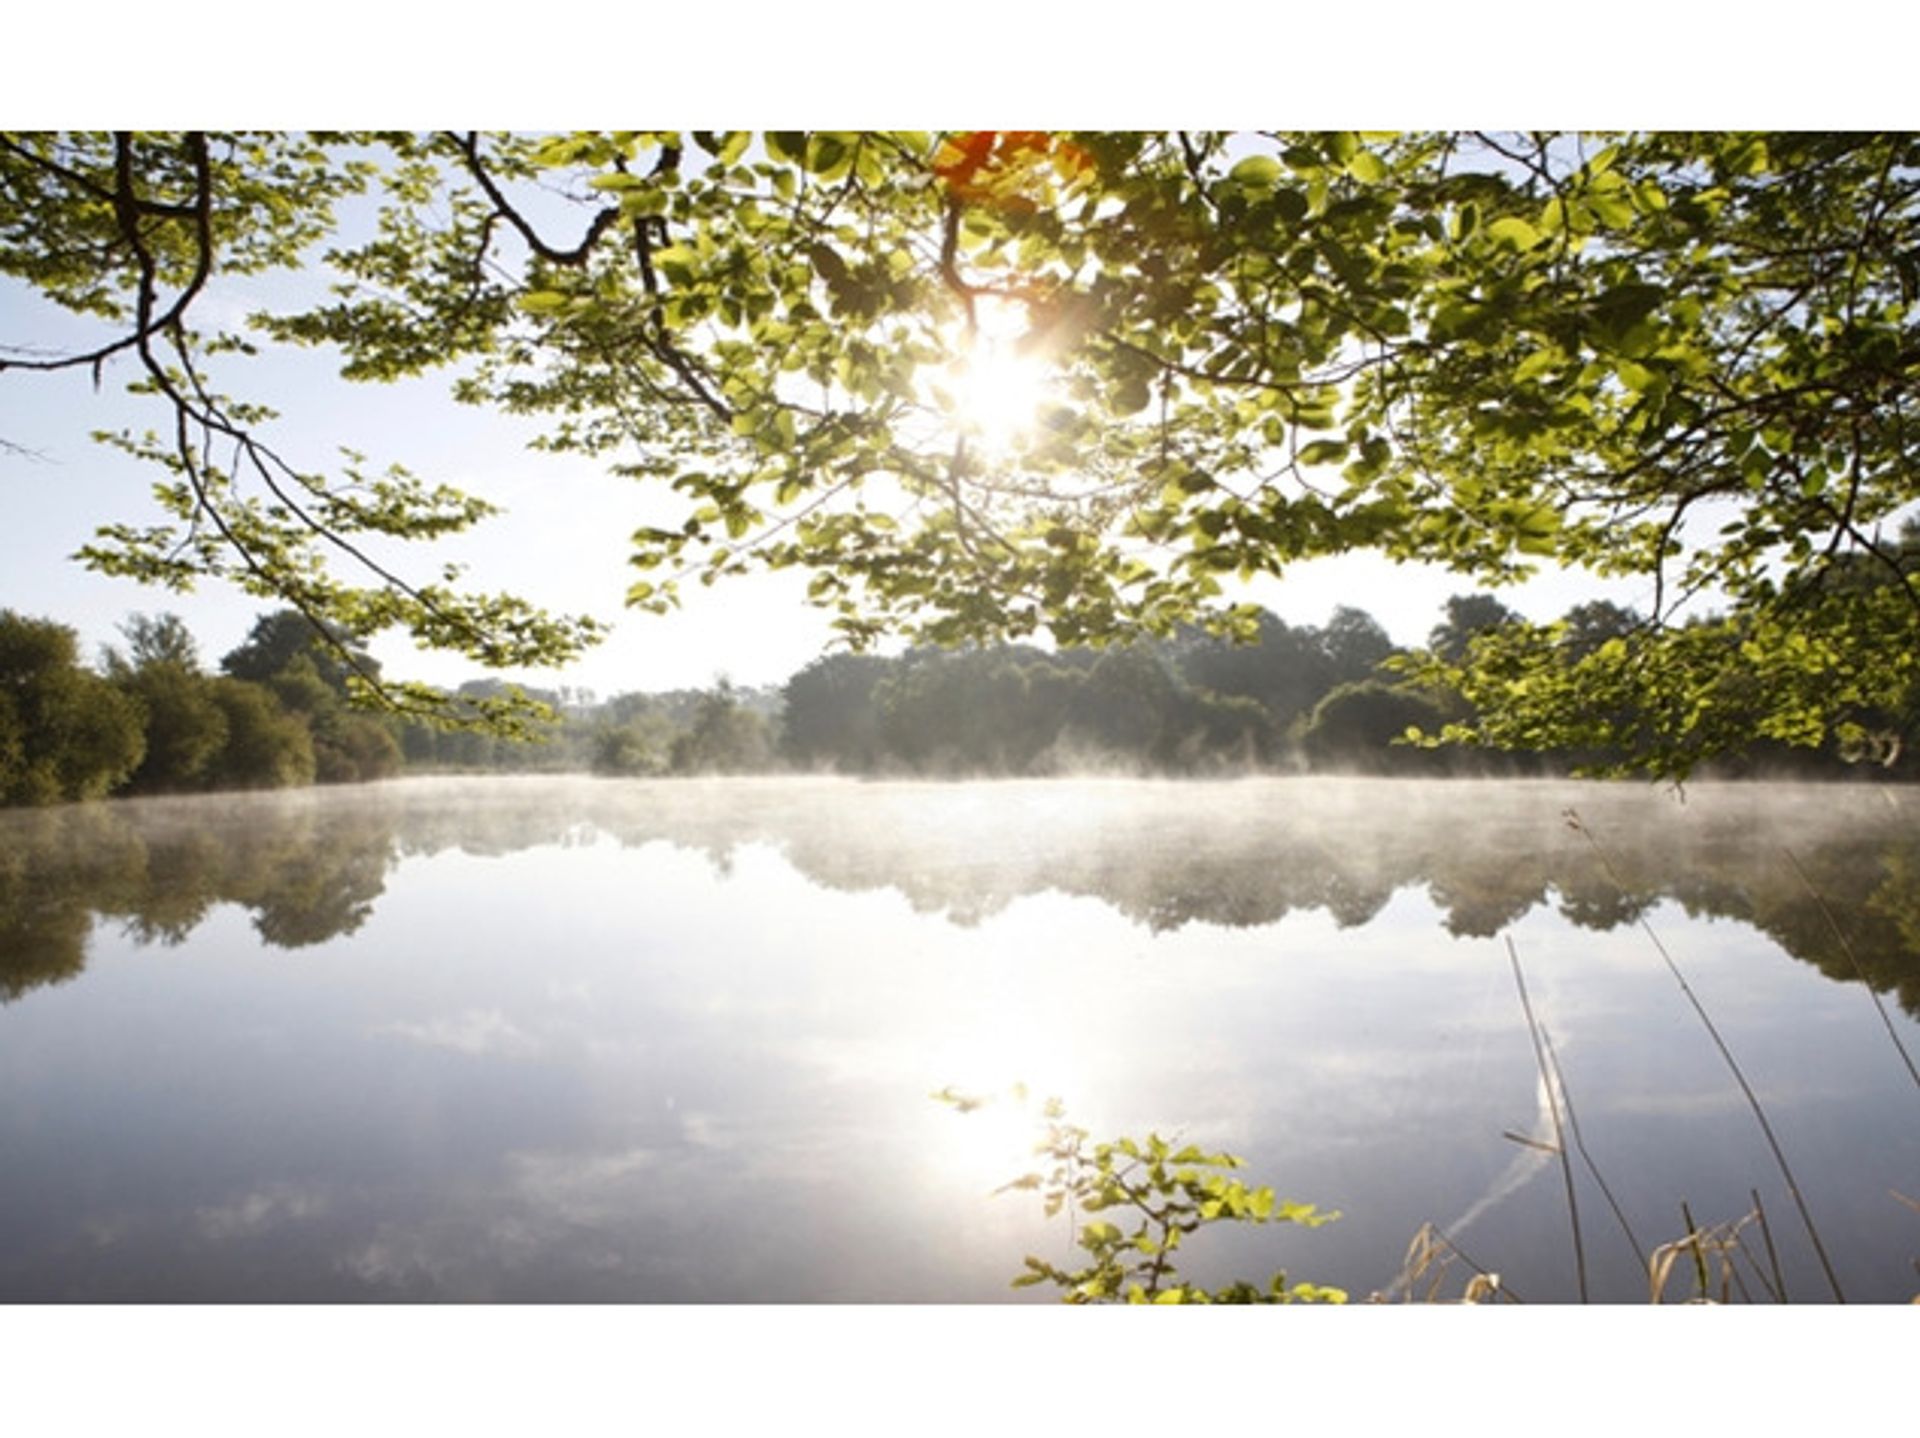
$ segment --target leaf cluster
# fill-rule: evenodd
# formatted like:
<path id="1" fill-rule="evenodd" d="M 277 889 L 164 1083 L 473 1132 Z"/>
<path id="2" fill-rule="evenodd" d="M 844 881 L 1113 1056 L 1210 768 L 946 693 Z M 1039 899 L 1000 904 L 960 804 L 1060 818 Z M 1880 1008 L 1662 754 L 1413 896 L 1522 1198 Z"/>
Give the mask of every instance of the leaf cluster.
<path id="1" fill-rule="evenodd" d="M 1314 1228 L 1340 1217 L 1307 1204 L 1276 1199 L 1271 1187 L 1251 1187 L 1231 1174 L 1245 1162 L 1229 1152 L 1208 1152 L 1195 1145 L 1176 1145 L 1158 1135 L 1091 1143 L 1089 1131 L 1068 1121 L 1058 1099 L 1045 1103 L 1045 1135 L 1034 1148 L 1041 1165 L 997 1190 L 1039 1192 L 1049 1219 L 1066 1210 L 1083 1260 L 1077 1267 L 1060 1266 L 1029 1254 L 1013 1288 L 1053 1284 L 1068 1304 L 1119 1302 L 1138 1304 L 1346 1302 L 1347 1293 L 1337 1288 L 1290 1280 L 1279 1272 L 1261 1286 L 1241 1279 L 1214 1289 L 1181 1278 L 1175 1258 L 1185 1241 L 1205 1227 L 1222 1223 L 1292 1223 Z M 933 1095 L 965 1112 L 980 1102 L 949 1089 Z"/>

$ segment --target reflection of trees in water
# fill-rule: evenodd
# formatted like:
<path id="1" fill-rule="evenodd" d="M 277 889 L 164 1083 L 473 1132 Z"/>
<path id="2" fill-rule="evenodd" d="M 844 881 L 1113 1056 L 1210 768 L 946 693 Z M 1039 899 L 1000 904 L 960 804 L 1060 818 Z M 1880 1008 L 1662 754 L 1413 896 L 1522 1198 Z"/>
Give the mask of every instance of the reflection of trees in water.
<path id="1" fill-rule="evenodd" d="M 1920 1016 L 1920 840 L 1902 834 L 1843 838 L 1816 847 L 1793 845 L 1791 861 L 1778 845 L 1769 853 L 1770 867 L 1745 868 L 1730 854 L 1723 867 L 1711 868 L 1685 885 L 1683 899 L 1691 912 L 1738 919 L 1769 935 L 1787 951 L 1837 980 L 1855 981 L 1863 974 L 1876 990 L 1893 992 L 1905 1010 Z"/>
<path id="2" fill-rule="evenodd" d="M 132 842 L 139 847 L 144 861 L 138 884 L 130 885 L 118 902 L 95 902 L 98 910 L 120 916 L 129 935 L 144 944 L 178 945 L 202 921 L 218 898 L 218 880 L 226 865 L 228 846 L 204 827 L 180 834 L 175 841 L 148 846 L 129 830 Z"/>
<path id="3" fill-rule="evenodd" d="M 1508 855 L 1475 852 L 1471 857 L 1455 859 L 1445 853 L 1427 856 L 1422 866 L 1431 869 L 1425 876 L 1429 897 L 1441 912 L 1447 932 L 1457 937 L 1492 937 L 1545 901 L 1553 874 L 1537 855 Z"/>
<path id="4" fill-rule="evenodd" d="M 375 901 L 384 891 L 385 874 L 392 859 L 392 831 L 384 825 L 358 827 L 350 831 L 323 830 L 296 844 L 279 835 L 275 852 L 254 856 L 236 876 L 227 896 L 253 910 L 253 926 L 267 944 L 284 948 L 306 947 L 357 930 L 372 913 Z"/>
<path id="5" fill-rule="evenodd" d="M 95 912 L 104 904 L 114 904 L 139 887 L 144 857 L 138 840 L 106 805 L 86 805 L 65 809 L 12 811 L 0 816 L 0 1000 L 10 1001 L 38 986 L 61 982 L 81 972 Z"/>
<path id="6" fill-rule="evenodd" d="M 1343 928 L 1369 923 L 1402 888 L 1425 892 L 1454 936 L 1490 936 L 1546 903 L 1580 928 L 1615 929 L 1670 898 L 1692 915 L 1738 919 L 1837 980 L 1857 977 L 1822 911 L 1781 851 L 1789 843 L 1874 984 L 1920 1014 L 1920 844 L 1904 811 L 1855 788 L 1795 792 L 1754 786 L 1695 791 L 1685 810 L 1644 789 L 1524 785 L 1252 781 L 1242 784 L 867 784 L 839 781 L 481 781 L 427 782 L 227 801 L 175 800 L 7 814 L 0 881 L 0 996 L 78 973 L 93 913 L 117 917 L 140 942 L 180 942 L 216 903 L 244 904 L 266 944 L 293 948 L 354 931 L 369 917 L 392 862 L 451 851 L 484 856 L 613 840 L 628 848 L 663 842 L 703 854 L 723 877 L 743 845 L 771 846 L 812 883 L 841 892 L 897 891 L 918 912 L 976 925 L 1023 896 L 1049 891 L 1096 899 L 1156 933 L 1196 922 L 1251 929 L 1299 912 L 1322 912 Z M 1605 858 L 1560 818 L 1570 796 L 1605 847 Z"/>
<path id="7" fill-rule="evenodd" d="M 236 903 L 248 909 L 260 938 L 274 947 L 300 947 L 352 932 L 365 921 L 382 891 L 394 844 L 394 819 L 378 805 L 317 805 L 263 797 L 262 802 L 185 799 L 87 805 L 0 815 L 0 999 L 14 1000 L 33 988 L 73 977 L 83 968 L 95 917 L 116 920 L 135 943 L 173 945 L 184 942 L 218 903 Z"/>
<path id="8" fill-rule="evenodd" d="M 1599 930 L 1607 930 L 1637 921 L 1658 901 L 1658 895 L 1622 890 L 1595 863 L 1587 873 L 1564 876 L 1556 885 L 1559 897 L 1558 909 L 1562 916 L 1578 927 Z"/>

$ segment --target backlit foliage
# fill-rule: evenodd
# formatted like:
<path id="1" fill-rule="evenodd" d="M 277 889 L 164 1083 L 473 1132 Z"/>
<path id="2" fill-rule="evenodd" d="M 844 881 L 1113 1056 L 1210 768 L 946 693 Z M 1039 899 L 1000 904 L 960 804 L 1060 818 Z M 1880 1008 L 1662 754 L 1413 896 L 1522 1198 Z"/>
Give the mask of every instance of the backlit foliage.
<path id="1" fill-rule="evenodd" d="M 685 581 L 795 565 L 856 647 L 892 631 L 937 643 L 1036 636 L 1096 644 L 1205 617 L 1224 632 L 1252 623 L 1222 585 L 1348 549 L 1440 563 L 1492 585 L 1553 563 L 1647 582 L 1646 621 L 1576 661 L 1546 633 L 1485 644 L 1463 680 L 1493 742 L 1580 744 L 1583 685 L 1633 692 L 1648 722 L 1630 737 L 1633 763 L 1677 773 L 1739 737 L 1871 745 L 1873 715 L 1902 709 L 1920 678 L 1920 593 L 1891 533 L 1920 497 L 1905 426 L 1917 361 L 1912 305 L 1920 286 L 1920 142 L 1908 135 L 628 132 L 557 135 L 22 135 L 0 138 L 0 267 L 105 328 L 91 353 L 5 361 L 10 369 L 84 368 L 132 352 L 168 420 L 155 435 L 116 439 L 162 467 L 162 525 L 110 524 L 86 556 L 95 566 L 180 586 L 214 572 L 361 636 L 392 625 L 495 665 L 562 661 L 596 636 L 595 625 L 375 569 L 336 578 L 354 533 L 426 537 L 475 522 L 486 506 L 401 471 L 283 461 L 261 438 L 270 415 L 212 390 L 211 364 L 262 340 L 337 346 L 350 378 L 385 381 L 446 365 L 459 398 L 542 421 L 541 447 L 585 453 L 681 496 L 678 516 L 634 532 L 631 605 L 666 610 Z M 989 305 L 1013 311 L 1046 375 L 1034 423 L 1002 445 L 977 442 L 952 384 Z M 322 243 L 338 284 L 326 302 L 224 334 L 193 329 L 194 303 L 214 279 L 309 263 Z M 364 193 L 378 218 L 346 235 L 335 207 Z M 433 712 L 445 696 L 368 683 L 395 704 Z"/>
<path id="2" fill-rule="evenodd" d="M 1086 1129 L 1068 1122 L 1059 1099 L 1044 1104 L 1045 1131 L 1034 1152 L 1041 1166 L 1005 1184 L 1000 1192 L 1033 1191 L 1040 1194 L 1049 1219 L 1065 1212 L 1084 1262 L 1072 1269 L 1029 1255 L 1013 1288 L 1053 1284 L 1067 1304 L 1344 1303 L 1349 1295 L 1339 1288 L 1292 1281 L 1278 1272 L 1263 1286 L 1239 1279 L 1213 1290 L 1180 1276 L 1177 1256 L 1186 1240 L 1211 1224 L 1291 1223 L 1314 1228 L 1341 1216 L 1308 1204 L 1276 1199 L 1271 1187 L 1251 1188 L 1229 1174 L 1245 1165 L 1239 1156 L 1176 1145 L 1158 1135 L 1094 1143 Z M 964 1114 L 990 1101 L 947 1088 L 932 1096 Z"/>

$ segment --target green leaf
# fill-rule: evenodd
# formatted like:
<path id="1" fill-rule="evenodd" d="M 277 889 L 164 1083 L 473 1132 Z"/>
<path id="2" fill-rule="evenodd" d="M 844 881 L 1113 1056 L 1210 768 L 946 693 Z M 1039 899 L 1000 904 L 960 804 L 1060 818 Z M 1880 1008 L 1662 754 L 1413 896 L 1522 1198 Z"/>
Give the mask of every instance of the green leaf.
<path id="1" fill-rule="evenodd" d="M 1352 177 L 1368 184 L 1379 184 L 1386 180 L 1389 172 L 1384 162 L 1371 151 L 1359 150 L 1347 159 L 1345 168 Z"/>
<path id="2" fill-rule="evenodd" d="M 1607 227 L 1613 229 L 1627 228 L 1636 220 L 1636 213 L 1630 198 L 1621 193 L 1590 195 L 1587 202 L 1591 212 Z"/>
<path id="3" fill-rule="evenodd" d="M 688 286 L 694 281 L 698 260 L 697 252 L 685 245 L 674 245 L 661 248 L 653 253 L 652 261 L 657 271 L 675 286 Z"/>
<path id="4" fill-rule="evenodd" d="M 1153 401 L 1151 386 L 1143 379 L 1129 377 L 1116 386 L 1112 393 L 1110 403 L 1116 414 L 1123 415 L 1134 414 L 1146 409 Z"/>
<path id="5" fill-rule="evenodd" d="M 810 136 L 804 156 L 804 164 L 809 171 L 829 180 L 840 178 L 852 160 L 852 147 L 843 136 L 830 132 L 816 132 Z"/>
<path id="6" fill-rule="evenodd" d="M 1553 369 L 1563 362 L 1566 356 L 1559 350 L 1551 347 L 1537 350 L 1526 358 L 1514 371 L 1513 380 L 1516 385 L 1524 385 Z"/>
<path id="7" fill-rule="evenodd" d="M 1617 372 L 1622 382 L 1629 391 L 1636 393 L 1643 393 L 1654 387 L 1659 378 L 1656 372 L 1642 365 L 1629 361 L 1623 361 L 1617 368 Z"/>
<path id="8" fill-rule="evenodd" d="M 797 164 L 805 164 L 808 147 L 807 133 L 803 131 L 772 131 L 765 134 L 767 152 L 775 159 Z"/>
<path id="9" fill-rule="evenodd" d="M 1241 160 L 1229 172 L 1229 179 L 1244 187 L 1260 189 L 1269 188 L 1277 184 L 1283 172 L 1280 163 L 1270 156 L 1256 155 Z"/>
<path id="10" fill-rule="evenodd" d="M 1485 232 L 1489 238 L 1506 247 L 1521 252 L 1530 250 L 1540 243 L 1542 236 L 1532 224 L 1516 216 L 1504 216 L 1486 225 Z"/>
<path id="11" fill-rule="evenodd" d="M 1345 458 L 1349 447 L 1346 441 L 1325 439 L 1311 442 L 1299 450 L 1299 462 L 1304 465 L 1314 466 L 1338 463 Z"/>

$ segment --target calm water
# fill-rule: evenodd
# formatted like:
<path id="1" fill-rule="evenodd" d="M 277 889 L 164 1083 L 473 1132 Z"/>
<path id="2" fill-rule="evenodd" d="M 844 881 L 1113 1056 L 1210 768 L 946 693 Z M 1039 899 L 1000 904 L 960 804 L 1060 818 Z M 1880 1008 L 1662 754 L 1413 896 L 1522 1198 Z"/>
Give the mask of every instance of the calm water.
<path id="1" fill-rule="evenodd" d="M 1850 1301 L 1905 1301 L 1920 1290 L 1920 1196 L 1920 1090 L 1790 853 L 1836 916 L 1910 1055 L 1920 1050 L 1920 794 L 1869 787 L 1596 788 L 1554 784 L 1058 781 L 944 786 L 803 780 L 650 783 L 512 780 L 426 781 L 279 796 L 114 803 L 0 818 L 0 1300 L 1047 1301 L 1006 1287 L 1027 1251 L 1067 1259 L 1065 1220 L 1045 1221 L 1032 1194 L 989 1195 L 1021 1170 L 1036 1119 L 1009 1099 L 964 1116 L 928 1099 L 933 1089 L 1054 1094 L 1100 1137 L 1154 1129 L 1245 1154 L 1251 1179 L 1346 1215 L 1332 1226 L 1202 1233 L 1186 1251 L 1195 1277 L 1289 1275 L 1366 1292 L 1389 1285 L 1414 1231 L 1432 1221 L 1530 1302 L 1575 1295 L 1564 1183 L 1557 1158 L 1507 1136 L 1553 1137 L 1505 943 L 1515 944 L 1591 1154 L 1644 1249 L 1679 1235 L 1683 1200 L 1701 1223 L 1738 1218 L 1759 1190 L 1795 1301 L 1831 1296 L 1752 1114 L 1639 920 L 1664 941 L 1759 1092 Z M 1594 1295 L 1630 1302 L 1645 1294 L 1623 1231 L 1583 1167 L 1578 1196 Z M 1602 843 L 1619 879 L 1561 815 L 1572 804 Z"/>

